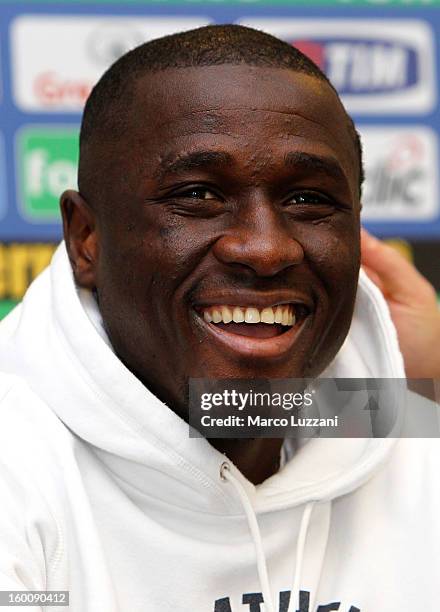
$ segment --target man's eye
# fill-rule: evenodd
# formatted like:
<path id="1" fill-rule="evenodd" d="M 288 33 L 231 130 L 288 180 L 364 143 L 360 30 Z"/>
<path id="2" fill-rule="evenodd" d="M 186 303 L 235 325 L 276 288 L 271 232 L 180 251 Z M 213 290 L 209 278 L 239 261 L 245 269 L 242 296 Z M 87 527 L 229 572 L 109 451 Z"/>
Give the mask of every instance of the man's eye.
<path id="1" fill-rule="evenodd" d="M 224 198 L 208 186 L 200 185 L 182 186 L 166 196 L 163 201 L 172 212 L 177 215 L 204 218 L 214 217 L 224 213 L 226 211 Z"/>
<path id="2" fill-rule="evenodd" d="M 339 207 L 337 203 L 330 198 L 318 192 L 299 191 L 290 195 L 285 201 L 284 205 L 287 213 L 291 216 L 298 220 L 315 222 L 332 217 Z"/>
<path id="3" fill-rule="evenodd" d="M 312 192 L 299 192 L 294 194 L 288 199 L 287 204 L 301 205 L 302 204 L 318 204 L 330 206 L 334 205 L 332 201 L 327 197 L 321 194 L 316 193 Z"/>
<path id="4" fill-rule="evenodd" d="M 216 199 L 216 195 L 206 187 L 194 187 L 178 193 L 175 196 L 180 197 L 192 199 L 209 200 Z"/>

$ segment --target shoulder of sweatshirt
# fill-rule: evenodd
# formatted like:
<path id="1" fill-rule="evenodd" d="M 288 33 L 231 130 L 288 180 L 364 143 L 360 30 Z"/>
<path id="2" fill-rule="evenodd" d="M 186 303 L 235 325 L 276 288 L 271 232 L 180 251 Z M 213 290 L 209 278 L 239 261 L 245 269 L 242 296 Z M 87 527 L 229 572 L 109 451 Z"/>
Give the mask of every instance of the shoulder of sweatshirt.
<path id="1" fill-rule="evenodd" d="M 0 373 L 0 500 L 0 589 L 18 589 L 45 590 L 49 573 L 55 572 L 63 552 L 63 537 L 62 518 L 68 467 L 72 456 L 74 437 L 50 409 L 28 386 L 24 380 L 14 375 Z"/>

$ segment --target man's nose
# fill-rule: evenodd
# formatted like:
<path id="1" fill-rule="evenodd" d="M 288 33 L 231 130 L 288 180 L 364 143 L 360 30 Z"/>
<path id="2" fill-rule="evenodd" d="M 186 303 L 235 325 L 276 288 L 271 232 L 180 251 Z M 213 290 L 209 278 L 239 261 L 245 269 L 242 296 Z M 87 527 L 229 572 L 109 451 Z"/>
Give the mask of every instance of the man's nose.
<path id="1" fill-rule="evenodd" d="M 302 246 L 292 235 L 293 221 L 288 221 L 281 211 L 276 211 L 272 205 L 260 206 L 246 215 L 241 215 L 223 236 L 214 244 L 213 251 L 217 259 L 223 263 L 230 264 L 238 264 L 250 268 L 259 276 L 273 276 L 291 266 L 299 265 L 304 259 L 304 252 Z"/>

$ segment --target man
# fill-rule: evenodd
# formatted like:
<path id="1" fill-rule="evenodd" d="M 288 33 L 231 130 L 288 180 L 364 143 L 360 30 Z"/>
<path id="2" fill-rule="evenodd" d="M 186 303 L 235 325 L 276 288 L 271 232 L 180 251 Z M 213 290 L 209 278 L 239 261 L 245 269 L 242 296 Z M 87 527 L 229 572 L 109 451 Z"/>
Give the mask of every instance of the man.
<path id="1" fill-rule="evenodd" d="M 70 609 L 76 612 L 157 611 L 273 612 L 435 610 L 439 566 L 438 487 L 431 486 L 439 467 L 438 446 L 428 440 L 312 439 L 298 447 L 277 439 L 224 440 L 188 439 L 188 378 L 405 377 L 395 332 L 380 292 L 362 275 L 358 287 L 361 160 L 358 137 L 334 90 L 316 66 L 296 50 L 266 34 L 237 26 L 213 26 L 149 42 L 118 60 L 97 85 L 86 105 L 81 132 L 79 192 L 65 192 L 62 204 L 66 249 L 61 245 L 49 269 L 31 286 L 22 303 L 2 324 L 0 332 L 1 367 L 16 376 L 4 376 L 1 437 L 0 584 L 2 589 L 70 590 Z"/>

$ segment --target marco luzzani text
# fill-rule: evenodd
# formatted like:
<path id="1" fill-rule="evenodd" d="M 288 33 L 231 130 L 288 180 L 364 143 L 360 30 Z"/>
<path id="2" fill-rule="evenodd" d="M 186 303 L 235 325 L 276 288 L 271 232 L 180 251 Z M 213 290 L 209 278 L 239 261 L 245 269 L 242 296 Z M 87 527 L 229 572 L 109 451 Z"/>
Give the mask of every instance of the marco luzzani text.
<path id="1" fill-rule="evenodd" d="M 298 412 L 302 409 L 306 409 L 312 407 L 314 390 L 310 391 L 291 393 L 279 393 L 257 392 L 250 390 L 246 392 L 226 389 L 221 392 L 211 393 L 203 393 L 200 398 L 200 407 L 202 411 L 208 412 L 222 407 L 238 411 L 238 414 L 229 414 L 225 416 L 214 416 L 210 414 L 202 414 L 200 418 L 201 425 L 205 428 L 210 427 L 250 427 L 254 428 L 283 427 L 313 428 L 320 427 L 338 427 L 338 415 L 325 418 L 299 416 Z M 252 409 L 259 409 L 264 408 L 264 414 L 257 414 L 252 410 L 252 414 L 239 414 Z M 277 411 L 276 416 L 268 416 L 266 412 L 272 408 Z M 282 415 L 279 414 L 280 409 L 286 412 Z"/>

